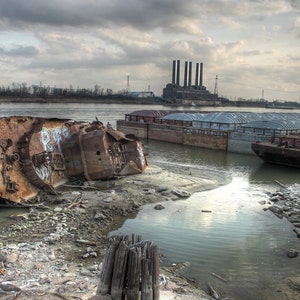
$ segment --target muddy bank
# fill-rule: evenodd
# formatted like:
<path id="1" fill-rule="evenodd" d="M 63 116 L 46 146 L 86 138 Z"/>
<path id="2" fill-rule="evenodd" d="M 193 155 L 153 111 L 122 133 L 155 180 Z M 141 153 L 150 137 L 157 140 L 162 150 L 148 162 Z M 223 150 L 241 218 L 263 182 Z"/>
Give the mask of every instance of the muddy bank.
<path id="1" fill-rule="evenodd" d="M 207 173 L 202 175 L 198 170 L 161 168 L 156 166 L 151 166 L 142 174 L 121 178 L 115 180 L 91 182 L 84 187 L 78 187 L 67 185 L 60 189 L 58 195 L 53 196 L 41 194 L 24 213 L 16 215 L 1 228 L 0 257 L 0 298 L 5 299 L 14 299 L 17 294 L 19 299 L 88 299 L 95 295 L 101 267 L 101 262 L 106 252 L 107 242 L 107 234 L 111 231 L 119 228 L 128 216 L 134 216 L 143 204 L 165 201 L 174 201 L 195 192 L 216 188 L 225 182 L 221 175 Z M 205 299 L 209 298 L 204 292 L 196 289 L 183 278 L 178 275 L 175 268 L 171 269 L 162 267 L 161 271 L 166 280 L 161 286 L 161 299 Z"/>

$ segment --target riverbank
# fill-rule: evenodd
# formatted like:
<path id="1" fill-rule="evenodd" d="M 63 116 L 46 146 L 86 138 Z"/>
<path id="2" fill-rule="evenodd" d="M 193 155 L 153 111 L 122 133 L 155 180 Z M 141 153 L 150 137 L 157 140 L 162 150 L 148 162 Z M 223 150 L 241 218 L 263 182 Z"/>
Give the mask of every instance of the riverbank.
<path id="1" fill-rule="evenodd" d="M 212 189 L 226 183 L 226 180 L 217 174 L 199 174 L 196 170 L 186 169 L 168 169 L 155 166 L 150 166 L 144 173 L 121 178 L 111 181 L 98 181 L 84 187 L 68 186 L 61 188 L 57 196 L 40 195 L 28 210 L 22 214 L 15 215 L 11 222 L 3 226 L 0 231 L 1 236 L 0 249 L 0 299 L 13 299 L 18 294 L 18 299 L 72 299 L 76 297 L 80 299 L 88 299 L 96 294 L 101 262 L 106 252 L 108 233 L 120 227 L 126 218 L 134 216 L 143 204 L 154 203 L 166 201 L 175 201 L 194 192 Z M 161 272 L 166 280 L 161 286 L 161 299 L 208 299 L 208 295 L 203 291 L 196 289 L 176 272 L 186 262 L 178 262 L 178 266 L 166 267 L 161 266 Z"/>
<path id="2" fill-rule="evenodd" d="M 159 97 L 127 97 L 121 96 L 117 97 L 84 97 L 80 98 L 74 97 L 58 97 L 50 96 L 48 97 L 6 97 L 0 98 L 0 103 L 14 103 L 18 104 L 27 103 L 47 103 L 51 104 L 60 103 L 83 103 L 106 104 L 134 104 L 155 105 L 169 105 L 173 104 Z"/>

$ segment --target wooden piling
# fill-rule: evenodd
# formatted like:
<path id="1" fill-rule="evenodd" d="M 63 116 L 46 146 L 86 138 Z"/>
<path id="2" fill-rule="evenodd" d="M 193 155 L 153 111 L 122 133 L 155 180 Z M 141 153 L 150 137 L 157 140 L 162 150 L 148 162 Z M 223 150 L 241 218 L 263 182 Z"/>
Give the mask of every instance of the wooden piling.
<path id="1" fill-rule="evenodd" d="M 102 271 L 100 274 L 100 279 L 97 290 L 96 294 L 99 295 L 103 295 L 110 294 L 111 288 L 112 279 L 114 267 L 115 255 L 120 243 L 120 238 L 115 238 L 111 240 L 111 242 L 110 246 L 108 249 L 104 258 L 102 269 Z"/>
<path id="2" fill-rule="evenodd" d="M 127 283 L 127 300 L 134 300 L 139 299 L 140 282 L 141 266 L 141 250 L 138 248 L 132 248 L 129 250 L 128 263 L 128 271 L 127 276 L 128 274 Z"/>
<path id="3" fill-rule="evenodd" d="M 139 299 L 144 300 L 159 300 L 159 260 L 158 247 L 151 242 L 147 241 L 142 241 L 141 237 L 132 235 L 133 236 L 115 236 L 110 239 L 110 245 L 106 253 L 101 271 L 99 284 L 97 290 L 97 295 L 111 295 L 114 300 L 135 300 Z"/>

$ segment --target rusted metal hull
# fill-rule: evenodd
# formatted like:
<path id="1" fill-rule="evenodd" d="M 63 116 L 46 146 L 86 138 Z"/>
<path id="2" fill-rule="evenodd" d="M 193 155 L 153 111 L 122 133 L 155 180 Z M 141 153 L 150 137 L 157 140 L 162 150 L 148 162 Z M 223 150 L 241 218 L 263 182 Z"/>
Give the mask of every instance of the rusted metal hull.
<path id="1" fill-rule="evenodd" d="M 267 143 L 257 142 L 251 144 L 252 150 L 263 160 L 270 163 L 283 165 L 300 168 L 300 136 L 294 135 L 283 137 L 273 137 L 271 142 Z"/>
<path id="2" fill-rule="evenodd" d="M 35 196 L 42 190 L 53 192 L 56 187 L 65 183 L 71 175 L 83 177 L 87 180 L 107 179 L 112 177 L 140 173 L 148 166 L 141 141 L 132 135 L 125 136 L 122 132 L 109 128 L 105 128 L 101 122 L 97 121 L 92 123 L 74 122 L 69 120 L 36 118 L 32 117 L 7 117 L 0 119 L 0 198 L 15 202 L 25 201 Z"/>

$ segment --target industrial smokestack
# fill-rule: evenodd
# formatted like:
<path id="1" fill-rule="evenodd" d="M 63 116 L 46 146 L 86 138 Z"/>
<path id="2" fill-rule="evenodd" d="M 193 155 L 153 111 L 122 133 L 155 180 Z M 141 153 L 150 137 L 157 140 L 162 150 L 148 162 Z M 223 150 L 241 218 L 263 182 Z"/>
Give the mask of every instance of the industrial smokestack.
<path id="1" fill-rule="evenodd" d="M 185 62 L 184 77 L 184 87 L 187 87 L 187 82 L 188 68 L 188 63 L 186 60 Z"/>
<path id="2" fill-rule="evenodd" d="M 202 88 L 203 84 L 203 63 L 200 63 L 200 85 Z"/>
<path id="3" fill-rule="evenodd" d="M 175 82 L 175 78 L 176 66 L 176 60 L 173 60 L 173 64 L 172 75 L 172 83 L 174 86 Z"/>
<path id="4" fill-rule="evenodd" d="M 195 83 L 196 88 L 197 87 L 199 83 L 199 63 L 196 63 L 196 68 Z"/>
<path id="5" fill-rule="evenodd" d="M 191 87 L 192 75 L 192 62 L 189 62 L 189 75 L 188 86 Z"/>
<path id="6" fill-rule="evenodd" d="M 177 60 L 177 76 L 176 83 L 179 87 L 180 83 L 180 60 Z"/>

